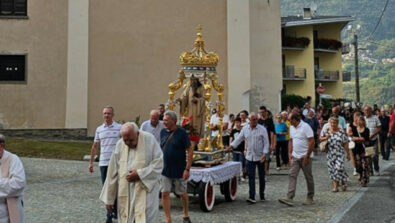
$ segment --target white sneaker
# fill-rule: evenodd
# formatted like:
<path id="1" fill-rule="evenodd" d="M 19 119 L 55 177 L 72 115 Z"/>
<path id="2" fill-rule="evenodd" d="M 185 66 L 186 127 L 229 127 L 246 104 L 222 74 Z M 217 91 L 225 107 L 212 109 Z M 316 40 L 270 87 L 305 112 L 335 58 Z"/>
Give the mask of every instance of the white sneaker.
<path id="1" fill-rule="evenodd" d="M 359 174 L 357 173 L 355 167 L 354 170 L 353 175 L 356 176 Z"/>
<path id="2" fill-rule="evenodd" d="M 282 169 L 279 167 L 277 167 L 276 170 L 279 171 Z"/>

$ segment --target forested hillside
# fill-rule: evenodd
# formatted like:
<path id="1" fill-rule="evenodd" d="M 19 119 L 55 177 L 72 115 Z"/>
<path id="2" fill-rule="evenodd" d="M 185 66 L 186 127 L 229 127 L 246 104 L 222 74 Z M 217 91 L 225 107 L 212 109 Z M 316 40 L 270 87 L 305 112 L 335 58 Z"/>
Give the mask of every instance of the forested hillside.
<path id="1" fill-rule="evenodd" d="M 354 27 L 361 25 L 360 29 L 356 31 L 359 41 L 359 61 L 360 87 L 361 101 L 365 104 L 395 104 L 395 4 L 395 0 L 302 0 L 281 0 L 281 6 L 282 16 L 302 14 L 304 7 L 309 7 L 314 2 L 317 6 L 317 15 L 352 15 L 356 20 L 350 24 Z M 351 71 L 352 75 L 352 82 L 343 82 L 344 98 L 355 99 L 354 60 L 343 58 L 343 71 Z M 342 34 L 343 43 L 346 44 L 352 42 L 353 33 L 344 30 Z"/>

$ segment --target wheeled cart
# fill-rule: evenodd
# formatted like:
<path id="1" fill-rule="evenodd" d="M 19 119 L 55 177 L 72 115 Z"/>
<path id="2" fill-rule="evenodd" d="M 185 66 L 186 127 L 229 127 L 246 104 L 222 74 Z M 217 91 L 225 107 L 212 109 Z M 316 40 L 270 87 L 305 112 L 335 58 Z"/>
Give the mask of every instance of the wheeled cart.
<path id="1" fill-rule="evenodd" d="M 220 192 L 225 196 L 225 200 L 229 202 L 235 200 L 236 196 L 238 183 L 237 176 L 241 171 L 241 164 L 242 163 L 238 162 L 229 161 L 222 164 L 207 168 L 201 168 L 195 167 L 191 168 L 190 172 L 190 176 L 188 180 L 188 185 L 187 190 L 189 194 L 199 195 L 199 201 L 200 207 L 203 211 L 208 212 L 212 210 L 214 206 L 216 193 L 214 185 L 219 184 L 220 188 Z"/>

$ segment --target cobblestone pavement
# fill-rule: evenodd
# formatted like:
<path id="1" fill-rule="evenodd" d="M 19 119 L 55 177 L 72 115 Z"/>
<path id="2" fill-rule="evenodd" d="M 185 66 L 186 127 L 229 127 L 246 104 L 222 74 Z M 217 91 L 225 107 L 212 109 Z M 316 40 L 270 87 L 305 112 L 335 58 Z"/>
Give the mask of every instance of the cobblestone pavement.
<path id="1" fill-rule="evenodd" d="M 327 222 L 360 187 L 356 177 L 352 176 L 351 164 L 347 163 L 347 172 L 350 176 L 347 192 L 331 193 L 332 186 L 328 174 L 325 154 L 319 154 L 313 160 L 313 174 L 315 182 L 315 204 L 310 206 L 302 206 L 307 192 L 305 180 L 302 171 L 299 175 L 294 207 L 289 207 L 279 203 L 277 199 L 286 197 L 288 182 L 287 170 L 276 171 L 272 162 L 271 174 L 266 185 L 266 201 L 251 205 L 247 204 L 245 200 L 248 195 L 248 183 L 239 183 L 237 198 L 232 202 L 226 202 L 224 198 L 219 191 L 219 187 L 215 186 L 216 194 L 215 206 L 212 212 L 205 213 L 200 210 L 197 196 L 190 195 L 190 217 L 193 222 L 301 222 Z M 88 173 L 88 163 L 80 161 L 51 160 L 30 158 L 21 158 L 26 170 L 27 180 L 27 187 L 25 193 L 25 209 L 27 222 L 105 222 L 105 216 L 104 206 L 98 199 L 101 189 L 101 185 L 98 166 L 93 174 Z M 182 222 L 182 209 L 181 202 L 173 196 L 172 201 L 172 216 L 173 222 Z M 383 167 L 395 162 L 393 157 L 390 161 L 379 161 Z M 160 218 L 163 223 L 164 215 L 160 209 Z"/>

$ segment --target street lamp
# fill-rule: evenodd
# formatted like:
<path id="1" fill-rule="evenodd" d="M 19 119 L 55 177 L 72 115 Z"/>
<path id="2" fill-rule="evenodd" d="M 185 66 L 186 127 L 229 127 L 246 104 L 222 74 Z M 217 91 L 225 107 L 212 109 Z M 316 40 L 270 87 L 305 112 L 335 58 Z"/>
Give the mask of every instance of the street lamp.
<path id="1" fill-rule="evenodd" d="M 362 27 L 358 24 L 354 30 L 352 25 L 348 25 L 347 29 L 346 30 L 354 33 L 353 34 L 354 39 L 352 43 L 350 43 L 354 45 L 354 59 L 355 77 L 355 86 L 356 96 L 356 100 L 359 105 L 360 101 L 360 95 L 359 80 L 359 76 L 358 57 L 358 37 L 356 33 L 356 32 Z"/>

